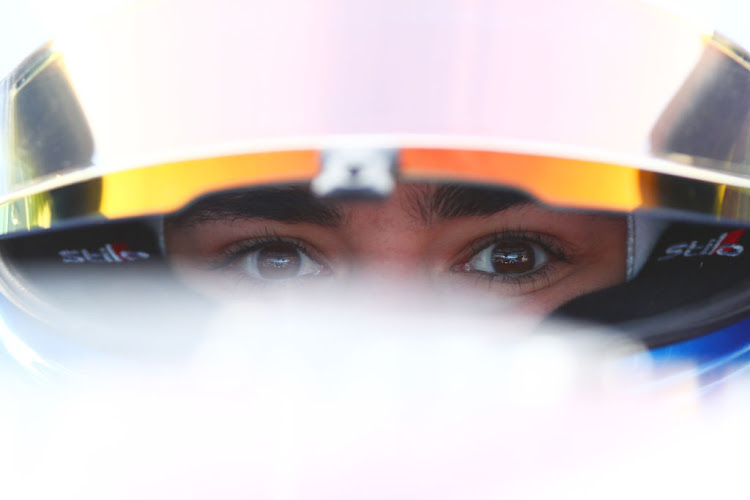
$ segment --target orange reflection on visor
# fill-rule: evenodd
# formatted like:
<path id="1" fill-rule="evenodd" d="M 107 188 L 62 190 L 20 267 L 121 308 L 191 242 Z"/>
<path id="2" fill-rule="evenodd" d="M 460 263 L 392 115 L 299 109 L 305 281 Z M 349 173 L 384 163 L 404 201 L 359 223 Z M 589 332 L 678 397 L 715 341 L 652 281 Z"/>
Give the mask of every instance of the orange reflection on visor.
<path id="1" fill-rule="evenodd" d="M 248 154 L 214 158 L 183 161 L 109 174 L 102 177 L 102 192 L 100 212 L 108 218 L 119 218 L 160 213 L 168 213 L 179 209 L 194 199 L 212 192 L 260 184 L 268 184 L 310 180 L 318 172 L 318 151 L 304 150 Z"/>
<path id="2" fill-rule="evenodd" d="M 516 188 L 544 203 L 580 208 L 622 211 L 632 211 L 643 203 L 638 169 L 606 163 L 513 153 L 469 150 L 406 148 L 399 151 L 399 174 L 406 181 L 464 182 Z M 262 185 L 295 182 L 309 182 L 319 173 L 321 153 L 317 150 L 291 150 L 182 161 L 111 173 L 102 177 L 100 214 L 110 219 L 169 213 L 178 210 L 200 196 L 220 191 Z"/>
<path id="3" fill-rule="evenodd" d="M 403 149 L 400 153 L 400 166 L 402 174 L 409 179 L 447 179 L 464 182 L 478 182 L 517 188 L 543 202 L 555 205 L 622 211 L 632 211 L 643 203 L 638 169 L 631 168 L 607 163 L 513 153 L 463 150 L 415 149 Z"/>

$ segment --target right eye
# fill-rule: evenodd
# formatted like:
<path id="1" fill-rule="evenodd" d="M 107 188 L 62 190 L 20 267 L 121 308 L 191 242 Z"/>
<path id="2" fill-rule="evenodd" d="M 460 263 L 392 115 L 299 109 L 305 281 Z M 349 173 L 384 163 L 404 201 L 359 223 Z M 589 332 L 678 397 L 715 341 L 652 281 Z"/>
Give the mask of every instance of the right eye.
<path id="1" fill-rule="evenodd" d="M 252 278 L 264 281 L 282 281 L 321 275 L 328 270 L 327 266 L 320 263 L 312 257 L 302 248 L 290 242 L 271 242 L 253 245 L 250 249 L 237 251 L 228 268 Z"/>
<path id="2" fill-rule="evenodd" d="M 532 273 L 543 266 L 549 259 L 547 253 L 540 246 L 530 242 L 518 241 L 510 241 L 508 242 L 497 242 L 487 247 L 472 257 L 467 266 L 470 270 L 492 275 L 520 276 Z"/>

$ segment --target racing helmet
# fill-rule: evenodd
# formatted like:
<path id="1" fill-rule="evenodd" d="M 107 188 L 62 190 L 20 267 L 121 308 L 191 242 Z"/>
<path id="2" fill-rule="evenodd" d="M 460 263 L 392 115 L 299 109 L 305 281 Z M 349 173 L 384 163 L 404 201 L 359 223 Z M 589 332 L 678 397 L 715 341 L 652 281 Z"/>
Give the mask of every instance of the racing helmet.
<path id="1" fill-rule="evenodd" d="M 148 1 L 64 33 L 29 56 L 0 83 L 1 150 L 0 165 L 0 280 L 7 310 L 22 311 L 23 320 L 85 341 L 131 335 L 141 314 L 134 311 L 132 284 L 145 295 L 152 283 L 175 283 L 168 295 L 141 301 L 150 321 L 167 320 L 170 301 L 178 295 L 198 308 L 215 299 L 182 277 L 180 261 L 227 217 L 234 228 L 252 206 L 256 218 L 298 228 L 302 223 L 330 227 L 332 218 L 374 221 L 369 232 L 388 232 L 380 219 L 357 218 L 341 206 L 379 210 L 417 185 L 433 194 L 429 203 L 411 203 L 412 213 L 462 221 L 467 214 L 485 221 L 510 207 L 522 210 L 512 223 L 493 222 L 494 232 L 511 236 L 471 241 L 469 254 L 449 263 L 446 273 L 501 276 L 520 291 L 533 272 L 549 268 L 551 260 L 576 261 L 550 243 L 546 231 L 523 228 L 529 208 L 548 210 L 546 223 L 557 225 L 562 214 L 609 221 L 570 244 L 574 250 L 616 239 L 616 248 L 593 247 L 598 255 L 613 252 L 615 276 L 588 286 L 564 286 L 567 292 L 543 311 L 547 319 L 602 325 L 646 343 L 656 356 L 739 357 L 750 338 L 750 251 L 750 56 L 739 44 L 703 25 L 638 2 L 589 0 L 527 4 L 507 1 L 308 1 Z M 223 244 L 217 258 L 195 266 L 201 271 L 252 266 L 252 276 L 280 281 L 329 273 L 325 255 L 316 258 L 275 229 L 260 242 Z M 301 211 L 289 195 L 307 203 Z"/>

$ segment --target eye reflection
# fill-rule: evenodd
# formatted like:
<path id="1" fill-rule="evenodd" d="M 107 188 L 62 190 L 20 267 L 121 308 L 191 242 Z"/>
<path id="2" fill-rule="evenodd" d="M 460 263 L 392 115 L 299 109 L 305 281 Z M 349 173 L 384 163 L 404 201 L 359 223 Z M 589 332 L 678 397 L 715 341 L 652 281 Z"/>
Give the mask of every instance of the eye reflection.
<path id="1" fill-rule="evenodd" d="M 303 251 L 290 243 L 279 242 L 277 243 L 267 243 L 236 258 L 231 267 L 238 268 L 243 272 L 250 276 L 265 280 L 274 281 L 288 280 L 302 277 L 319 275 L 324 268 Z"/>
<path id="2" fill-rule="evenodd" d="M 533 248 L 529 244 L 523 243 L 512 243 L 510 244 L 499 244 L 494 246 L 491 256 L 491 261 L 493 269 L 499 273 L 522 273 L 533 269 L 536 261 Z"/>
<path id="3" fill-rule="evenodd" d="M 507 242 L 499 242 L 488 246 L 478 252 L 465 264 L 457 270 L 467 272 L 477 272 L 495 275 L 520 275 L 532 272 L 542 267 L 549 259 L 548 253 L 538 245 L 530 242 L 520 241 L 509 241 Z"/>
<path id="4" fill-rule="evenodd" d="M 256 260 L 257 262 L 258 274 L 265 279 L 286 279 L 294 277 L 299 273 L 302 259 L 298 250 L 281 245 L 275 245 L 275 246 L 263 248 L 257 252 Z"/>

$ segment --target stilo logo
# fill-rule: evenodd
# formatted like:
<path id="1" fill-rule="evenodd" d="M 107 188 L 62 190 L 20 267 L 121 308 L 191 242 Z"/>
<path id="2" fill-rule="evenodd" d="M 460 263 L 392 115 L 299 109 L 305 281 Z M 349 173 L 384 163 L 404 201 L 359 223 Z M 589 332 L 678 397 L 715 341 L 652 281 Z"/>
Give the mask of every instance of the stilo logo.
<path id="1" fill-rule="evenodd" d="M 114 263 L 131 262 L 149 259 L 151 254 L 141 251 L 134 251 L 130 250 L 127 244 L 122 242 L 107 244 L 95 251 L 91 251 L 86 249 L 74 250 L 62 250 L 58 253 L 61 258 L 63 263 L 68 264 L 101 263 Z"/>
<path id="2" fill-rule="evenodd" d="M 679 256 L 686 257 L 695 257 L 715 255 L 730 257 L 736 257 L 742 254 L 745 248 L 737 242 L 745 231 L 743 229 L 721 234 L 718 238 L 713 238 L 704 244 L 697 241 L 678 243 L 667 248 L 664 255 L 658 258 L 658 261 L 664 261 L 672 259 Z"/>

